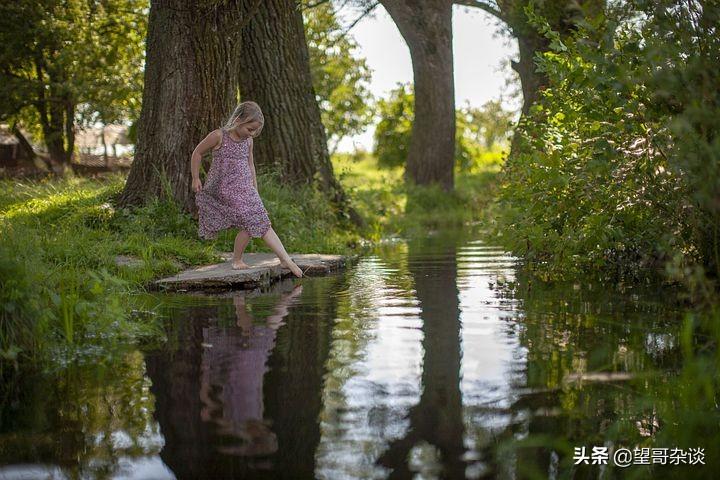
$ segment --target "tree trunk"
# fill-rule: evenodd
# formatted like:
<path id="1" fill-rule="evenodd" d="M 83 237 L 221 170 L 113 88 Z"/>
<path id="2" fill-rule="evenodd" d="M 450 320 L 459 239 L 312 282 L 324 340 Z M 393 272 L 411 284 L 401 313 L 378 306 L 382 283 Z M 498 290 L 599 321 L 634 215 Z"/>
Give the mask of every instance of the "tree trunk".
<path id="1" fill-rule="evenodd" d="M 452 38 L 452 1 L 380 0 L 393 19 L 409 48 L 412 60 L 414 77 L 414 118 L 407 160 L 406 177 L 417 184 L 439 184 L 446 190 L 452 190 L 454 183 L 455 111 Z"/>
<path id="2" fill-rule="evenodd" d="M 69 113 L 57 98 L 51 98 L 44 102 L 47 106 L 47 113 L 44 120 L 41 123 L 43 135 L 48 151 L 51 163 L 55 165 L 62 170 L 69 165 L 72 158 L 72 152 L 71 148 L 74 148 L 74 137 L 72 143 L 66 146 L 67 134 L 74 132 L 74 110 Z"/>
<path id="3" fill-rule="evenodd" d="M 361 217 L 349 206 L 345 193 L 335 177 L 329 155 L 326 135 L 311 78 L 309 56 L 301 11 L 294 0 L 263 0 L 257 7 L 251 20 L 242 32 L 242 54 L 239 74 L 241 100 L 253 100 L 259 104 L 265 115 L 265 123 L 262 133 L 254 143 L 254 158 L 260 170 L 278 172 L 282 182 L 290 184 L 311 183 L 318 179 L 321 188 L 339 208 L 356 224 L 362 224 Z"/>
<path id="4" fill-rule="evenodd" d="M 526 115 L 530 112 L 530 107 L 538 100 L 541 89 L 545 87 L 548 81 L 546 76 L 542 73 L 536 71 L 534 60 L 535 53 L 547 50 L 547 42 L 539 34 L 535 33 L 530 35 L 518 37 L 519 58 L 518 62 L 512 61 L 511 66 L 517 73 L 520 79 L 523 96 L 522 114 Z"/>
<path id="5" fill-rule="evenodd" d="M 186 211 L 197 212 L 191 187 L 190 157 L 195 145 L 211 131 L 221 126 L 223 120 L 231 111 L 237 100 L 236 94 L 239 51 L 239 33 L 241 26 L 243 0 L 231 0 L 215 3 L 204 0 L 152 0 L 148 28 L 145 77 L 142 108 L 139 120 L 136 155 L 124 189 L 119 198 L 119 205 L 124 206 L 141 204 L 151 198 L 165 194 L 172 198 Z M 165 183 L 171 191 L 163 192 Z"/>
<path id="6" fill-rule="evenodd" d="M 30 143 L 21 131 L 16 123 L 13 123 L 11 127 L 11 131 L 18 141 L 19 146 L 22 153 L 21 158 L 29 163 L 34 163 L 35 158 L 37 158 L 37 155 Z"/>

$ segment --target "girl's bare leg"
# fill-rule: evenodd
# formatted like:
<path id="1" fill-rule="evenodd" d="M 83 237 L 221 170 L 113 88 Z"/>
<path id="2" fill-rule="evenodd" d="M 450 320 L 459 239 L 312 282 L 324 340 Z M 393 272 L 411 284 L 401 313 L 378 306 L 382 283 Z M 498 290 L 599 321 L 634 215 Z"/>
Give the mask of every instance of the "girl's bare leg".
<path id="1" fill-rule="evenodd" d="M 242 255 L 244 251 L 250 240 L 250 235 L 244 230 L 240 230 L 235 238 L 233 255 L 232 264 L 232 269 L 241 269 L 250 268 L 249 265 L 242 261 Z"/>
<path id="2" fill-rule="evenodd" d="M 292 260 L 289 256 L 277 235 L 271 226 L 262 238 L 266 243 L 280 259 L 280 263 L 291 271 L 295 275 L 298 277 L 302 277 L 302 271 Z"/>

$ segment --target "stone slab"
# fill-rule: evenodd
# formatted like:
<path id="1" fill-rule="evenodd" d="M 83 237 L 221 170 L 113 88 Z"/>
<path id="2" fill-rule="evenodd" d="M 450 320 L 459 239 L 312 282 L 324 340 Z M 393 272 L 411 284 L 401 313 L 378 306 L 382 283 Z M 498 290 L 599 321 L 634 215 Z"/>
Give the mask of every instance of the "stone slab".
<path id="1" fill-rule="evenodd" d="M 289 270 L 281 266 L 278 258 L 272 253 L 244 253 L 243 260 L 251 267 L 247 269 L 237 270 L 232 269 L 231 264 L 232 252 L 220 254 L 225 261 L 221 263 L 191 268 L 176 275 L 157 280 L 153 284 L 158 289 L 173 291 L 204 290 L 224 290 L 251 289 L 269 285 L 275 281 L 288 277 L 294 277 Z M 291 254 L 290 256 L 303 271 L 306 276 L 316 276 L 326 274 L 341 269 L 355 258 L 339 255 L 317 254 Z"/>

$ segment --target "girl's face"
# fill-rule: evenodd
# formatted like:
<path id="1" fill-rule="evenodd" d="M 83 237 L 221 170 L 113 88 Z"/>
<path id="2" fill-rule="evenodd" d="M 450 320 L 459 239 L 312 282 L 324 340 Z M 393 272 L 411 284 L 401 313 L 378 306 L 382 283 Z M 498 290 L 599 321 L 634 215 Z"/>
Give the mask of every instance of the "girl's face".
<path id="1" fill-rule="evenodd" d="M 235 129 L 239 136 L 243 138 L 248 137 L 254 137 L 259 131 L 261 126 L 260 122 L 256 121 L 251 121 L 242 124 L 236 125 Z"/>

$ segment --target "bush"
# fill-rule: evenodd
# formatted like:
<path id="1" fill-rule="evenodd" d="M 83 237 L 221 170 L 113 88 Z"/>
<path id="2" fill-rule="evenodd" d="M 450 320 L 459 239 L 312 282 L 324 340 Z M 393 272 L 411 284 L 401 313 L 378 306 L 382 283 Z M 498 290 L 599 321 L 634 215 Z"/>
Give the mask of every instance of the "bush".
<path id="1" fill-rule="evenodd" d="M 603 18 L 591 20 L 565 42 L 531 11 L 527 11 L 535 25 L 548 34 L 555 49 L 537 58 L 538 68 L 548 76 L 550 86 L 543 91 L 541 100 L 520 123 L 513 151 L 504 169 L 496 232 L 504 243 L 527 260 L 543 276 L 560 278 L 584 271 L 597 270 L 612 276 L 643 276 L 648 268 L 699 263 L 714 273 L 717 269 L 717 237 L 720 184 L 717 173 L 720 148 L 717 119 L 720 102 L 720 40 L 712 33 L 720 7 L 707 5 L 701 10 L 707 19 L 687 10 L 700 7 L 699 2 L 648 2 L 636 0 L 607 11 Z"/>

